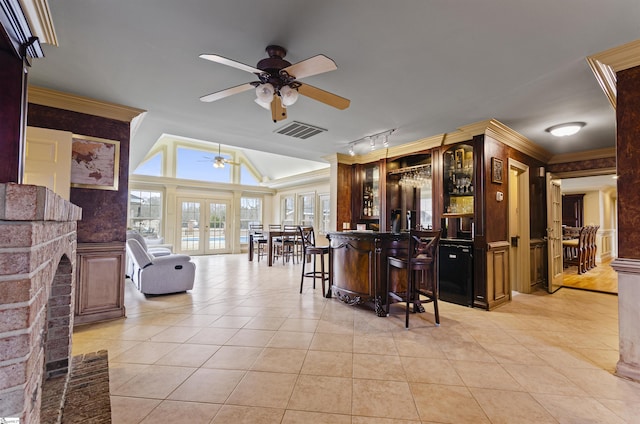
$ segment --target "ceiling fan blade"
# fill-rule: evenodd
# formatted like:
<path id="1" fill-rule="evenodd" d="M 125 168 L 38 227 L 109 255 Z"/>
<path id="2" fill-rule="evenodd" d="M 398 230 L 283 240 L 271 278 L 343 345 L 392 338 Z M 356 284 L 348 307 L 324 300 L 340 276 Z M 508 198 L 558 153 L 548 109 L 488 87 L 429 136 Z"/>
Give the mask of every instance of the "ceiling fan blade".
<path id="1" fill-rule="evenodd" d="M 341 110 L 348 108 L 350 104 L 350 100 L 329 92 L 323 90 L 307 84 L 300 84 L 302 85 L 298 88 L 298 92 L 303 95 Z"/>
<path id="2" fill-rule="evenodd" d="M 259 74 L 263 73 L 263 71 L 254 67 L 245 64 L 240 62 L 229 59 L 219 55 L 213 54 L 202 54 L 198 57 L 208 60 L 225 65 L 239 69 L 247 72 Z"/>
<path id="3" fill-rule="evenodd" d="M 321 54 L 320 54 L 294 64 L 282 69 L 297 79 L 305 78 L 306 77 L 319 74 L 337 69 L 335 62 L 331 59 Z"/>
<path id="4" fill-rule="evenodd" d="M 216 92 L 200 97 L 201 102 L 212 102 L 223 98 L 249 90 L 254 89 L 254 86 L 249 83 L 244 84 L 240 85 Z"/>
<path id="5" fill-rule="evenodd" d="M 287 113 L 286 108 L 283 108 L 279 97 L 275 96 L 271 103 L 271 107 L 272 117 L 274 123 L 278 121 L 283 120 L 287 118 Z"/>

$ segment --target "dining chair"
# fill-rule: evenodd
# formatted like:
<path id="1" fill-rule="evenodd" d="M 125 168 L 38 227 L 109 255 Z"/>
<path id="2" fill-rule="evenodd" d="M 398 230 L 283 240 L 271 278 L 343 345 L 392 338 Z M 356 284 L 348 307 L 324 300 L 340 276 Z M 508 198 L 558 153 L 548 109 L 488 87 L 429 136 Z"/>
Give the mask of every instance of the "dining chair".
<path id="1" fill-rule="evenodd" d="M 283 260 L 285 259 L 288 261 L 290 257 L 295 265 L 296 258 L 299 262 L 302 255 L 301 253 L 302 249 L 302 242 L 299 235 L 298 230 L 298 226 L 296 225 L 285 224 L 283 227 L 284 231 L 288 233 L 283 237 Z"/>
<path id="2" fill-rule="evenodd" d="M 254 251 L 257 256 L 258 262 L 260 261 L 260 256 L 267 256 L 267 247 L 268 239 L 265 237 L 262 224 L 249 224 L 249 230 L 253 237 L 253 245 Z"/>
<path id="3" fill-rule="evenodd" d="M 434 315 L 436 327 L 440 325 L 438 306 L 438 248 L 441 231 L 431 231 L 411 230 L 409 234 L 409 245 L 407 255 L 403 257 L 391 256 L 387 258 L 387 281 L 389 285 L 386 302 L 387 308 L 387 315 L 389 315 L 391 301 L 406 302 L 405 313 L 405 327 L 409 329 L 409 317 L 410 305 L 413 304 L 413 312 L 424 311 L 421 303 L 434 303 Z M 390 277 L 392 268 L 406 269 L 406 291 L 403 293 L 400 287 L 393 291 Z M 426 300 L 421 299 L 422 295 Z"/>

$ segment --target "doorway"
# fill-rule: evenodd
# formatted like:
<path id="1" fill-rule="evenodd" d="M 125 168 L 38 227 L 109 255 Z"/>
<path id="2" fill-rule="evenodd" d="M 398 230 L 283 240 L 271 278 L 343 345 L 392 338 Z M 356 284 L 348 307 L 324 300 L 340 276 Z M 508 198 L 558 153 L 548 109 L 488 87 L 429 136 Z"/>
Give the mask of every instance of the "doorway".
<path id="1" fill-rule="evenodd" d="M 181 224 L 178 230 L 179 247 L 176 249 L 181 253 L 195 255 L 230 253 L 230 237 L 227 217 L 230 210 L 230 203 L 225 200 L 203 200 L 182 198 L 178 200 Z"/>
<path id="2" fill-rule="evenodd" d="M 581 273 L 577 273 L 577 267 L 572 265 L 564 268 L 562 285 L 565 287 L 617 294 L 617 276 L 610 266 L 611 261 L 617 257 L 617 190 L 615 176 L 612 172 L 604 175 L 595 175 L 575 177 L 566 175 L 561 179 L 562 207 L 563 223 L 572 227 L 580 227 L 588 225 L 595 225 L 599 227 L 595 239 L 597 248 L 595 254 L 596 266 Z M 564 218 L 575 216 L 583 218 L 575 224 L 570 224 Z M 568 211 L 564 209 L 568 204 L 571 209 Z M 573 202 L 572 199 L 579 199 L 579 202 Z"/>
<path id="3" fill-rule="evenodd" d="M 531 293 L 530 262 L 530 229 L 529 222 L 530 218 L 529 183 L 529 167 L 521 162 L 509 158 L 509 174 L 508 183 L 509 215 L 508 219 L 509 237 L 511 244 L 509 253 L 511 289 L 523 293 Z"/>

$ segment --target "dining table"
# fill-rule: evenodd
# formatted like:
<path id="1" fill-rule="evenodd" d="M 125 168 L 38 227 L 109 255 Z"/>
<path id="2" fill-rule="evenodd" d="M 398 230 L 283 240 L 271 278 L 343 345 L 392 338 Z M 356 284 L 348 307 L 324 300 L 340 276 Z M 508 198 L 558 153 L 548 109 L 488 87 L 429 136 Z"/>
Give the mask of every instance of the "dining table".
<path id="1" fill-rule="evenodd" d="M 261 237 L 267 237 L 268 251 L 268 266 L 272 266 L 273 262 L 274 250 L 274 241 L 279 237 L 294 237 L 299 233 L 295 230 L 271 230 L 267 231 L 261 231 Z M 251 231 L 249 234 L 249 240 L 248 253 L 249 261 L 253 261 L 254 251 L 254 245 L 253 241 L 254 235 Z"/>

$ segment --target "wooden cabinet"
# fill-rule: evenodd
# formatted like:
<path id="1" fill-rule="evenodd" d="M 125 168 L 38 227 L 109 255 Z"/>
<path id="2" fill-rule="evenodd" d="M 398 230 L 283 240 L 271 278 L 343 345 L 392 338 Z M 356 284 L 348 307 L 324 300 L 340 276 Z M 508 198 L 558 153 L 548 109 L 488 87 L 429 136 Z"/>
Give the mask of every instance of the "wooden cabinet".
<path id="1" fill-rule="evenodd" d="M 375 219 L 379 218 L 380 212 L 380 172 L 378 164 L 364 166 L 363 172 L 362 197 L 361 218 L 366 219 Z"/>
<path id="2" fill-rule="evenodd" d="M 389 219 L 384 230 L 397 232 L 411 228 L 433 228 L 434 224 L 433 213 L 433 191 L 432 156 L 430 152 L 424 152 L 406 156 L 390 159 L 386 167 L 386 209 L 389 214 Z"/>
<path id="3" fill-rule="evenodd" d="M 530 286 L 541 285 L 546 286 L 547 278 L 547 244 L 545 240 L 541 239 L 532 239 L 530 242 Z"/>
<path id="4" fill-rule="evenodd" d="M 446 238 L 457 239 L 473 239 L 472 228 L 475 204 L 474 199 L 476 190 L 475 186 L 473 145 L 467 144 L 459 144 L 451 147 L 443 153 L 443 209 L 442 217 L 445 218 L 443 225 L 446 230 Z"/>
<path id="5" fill-rule="evenodd" d="M 386 302 L 387 284 L 387 256 L 405 255 L 408 247 L 408 234 L 398 234 L 371 232 L 353 232 L 334 232 L 327 235 L 330 241 L 330 251 L 329 264 L 331 295 L 348 304 L 353 305 L 368 303 L 372 303 L 375 311 L 380 317 L 385 315 L 383 306 Z M 402 284 L 407 278 L 392 274 L 393 284 Z"/>
<path id="6" fill-rule="evenodd" d="M 114 242 L 112 243 L 78 243 L 77 250 L 76 291 L 74 324 L 82 324 L 123 317 L 125 314 L 124 299 L 125 247 L 123 242 Z"/>
<path id="7" fill-rule="evenodd" d="M 473 216 L 474 208 L 474 182 L 473 173 L 474 169 L 473 164 L 473 146 L 466 144 L 453 146 L 444 152 L 443 159 L 443 179 L 444 183 L 443 192 L 445 215 L 464 216 Z"/>
<path id="8" fill-rule="evenodd" d="M 562 196 L 562 225 L 570 227 L 583 227 L 583 219 L 584 209 L 583 202 L 584 194 L 567 194 Z"/>

